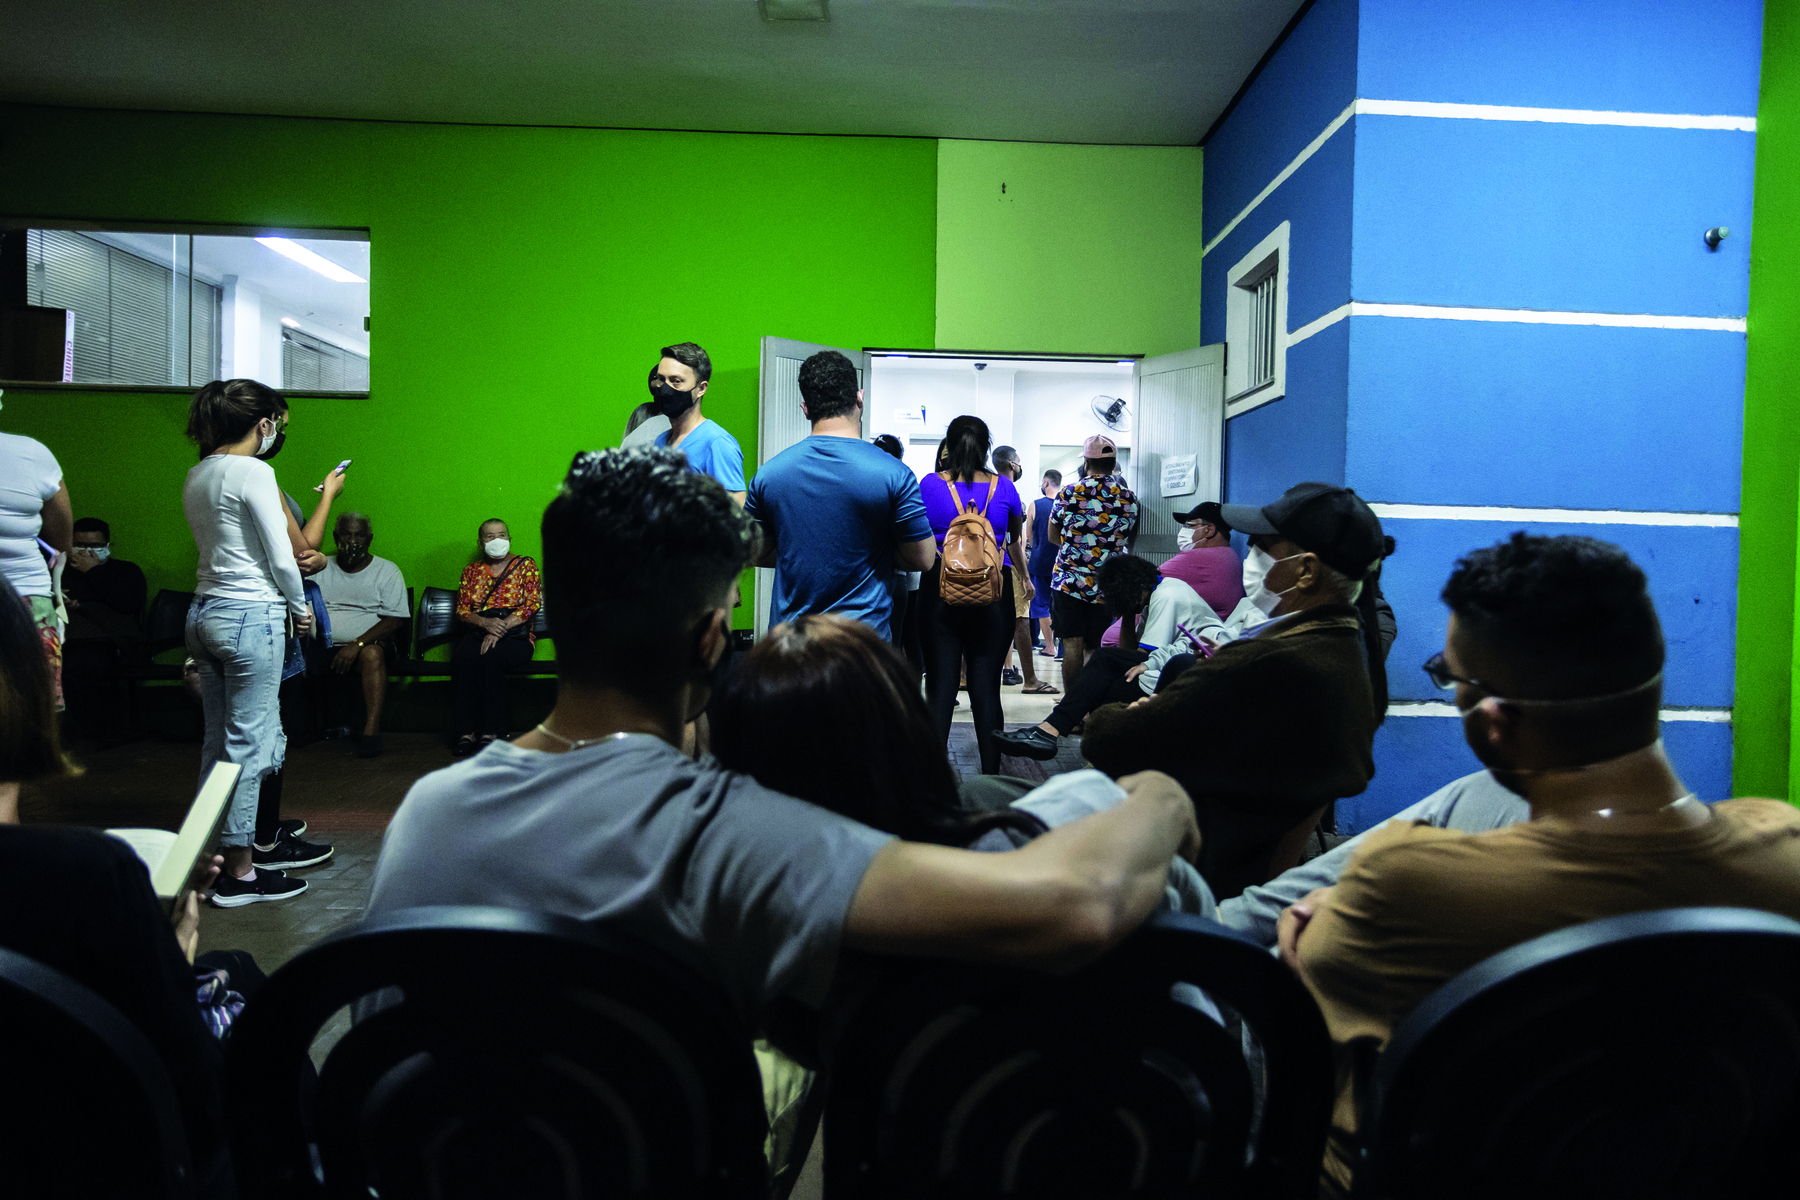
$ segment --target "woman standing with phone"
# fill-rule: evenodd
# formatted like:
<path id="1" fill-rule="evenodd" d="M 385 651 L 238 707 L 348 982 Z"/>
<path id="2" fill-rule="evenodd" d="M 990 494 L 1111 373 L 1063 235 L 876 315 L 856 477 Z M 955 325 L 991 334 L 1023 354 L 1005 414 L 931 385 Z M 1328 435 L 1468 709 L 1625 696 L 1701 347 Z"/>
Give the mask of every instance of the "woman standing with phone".
<path id="1" fill-rule="evenodd" d="M 223 908 L 290 898 L 305 891 L 309 885 L 270 868 L 256 869 L 251 856 L 262 777 L 283 766 L 286 742 L 280 723 L 279 697 L 284 651 L 290 631 L 308 632 L 312 622 L 288 533 L 288 517 L 272 468 L 260 458 L 277 447 L 287 421 L 287 404 L 279 394 L 252 379 L 209 382 L 193 399 L 187 433 L 200 448 L 201 462 L 187 473 L 182 504 L 198 548 L 198 580 L 186 623 L 186 644 L 197 671 L 205 722 L 201 777 L 220 759 L 242 766 L 221 832 L 225 862 L 212 901 Z"/>
<path id="2" fill-rule="evenodd" d="M 460 735 L 454 751 L 457 758 L 471 755 L 506 732 L 504 678 L 506 668 L 531 659 L 535 640 L 531 622 L 542 605 L 540 576 L 537 565 L 530 557 L 511 554 L 510 532 L 504 520 L 491 519 L 478 526 L 478 559 L 465 568 L 460 583 L 456 615 L 465 627 L 452 653 L 451 675 L 455 701 L 455 721 Z"/>

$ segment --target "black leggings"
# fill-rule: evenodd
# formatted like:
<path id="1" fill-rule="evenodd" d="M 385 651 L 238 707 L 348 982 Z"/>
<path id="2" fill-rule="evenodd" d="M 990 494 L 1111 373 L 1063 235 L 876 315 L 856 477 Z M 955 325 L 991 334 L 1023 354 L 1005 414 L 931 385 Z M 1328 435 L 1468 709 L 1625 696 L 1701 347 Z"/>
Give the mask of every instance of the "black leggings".
<path id="1" fill-rule="evenodd" d="M 485 632 L 477 628 L 462 635 L 453 648 L 451 676 L 453 685 L 455 730 L 458 734 L 477 733 L 504 735 L 507 731 L 504 680 L 506 668 L 526 661 L 531 657 L 532 645 L 527 637 L 502 638 L 485 655 L 479 651 Z"/>
<path id="2" fill-rule="evenodd" d="M 958 690 L 959 666 L 966 662 L 968 690 L 983 774 L 997 774 L 1000 751 L 992 736 L 1005 723 L 1000 697 L 1001 670 L 1015 630 L 1012 572 L 1002 571 L 1002 594 L 995 603 L 979 606 L 950 606 L 939 597 L 939 567 L 935 566 L 922 577 L 920 589 L 912 594 L 919 607 L 919 629 L 925 665 L 927 703 L 941 740 L 947 745 Z"/>

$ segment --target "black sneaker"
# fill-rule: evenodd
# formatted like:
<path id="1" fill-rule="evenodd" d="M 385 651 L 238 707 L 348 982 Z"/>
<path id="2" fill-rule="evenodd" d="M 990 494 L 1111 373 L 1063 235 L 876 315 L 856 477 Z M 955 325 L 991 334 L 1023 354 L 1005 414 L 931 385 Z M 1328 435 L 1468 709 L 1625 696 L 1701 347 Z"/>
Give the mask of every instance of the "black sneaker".
<path id="1" fill-rule="evenodd" d="M 334 847 L 326 844 L 306 842 L 290 835 L 283 829 L 272 846 L 265 848 L 253 845 L 252 864 L 258 871 L 267 868 L 279 871 L 315 866 L 329 859 L 334 853 Z"/>
<path id="2" fill-rule="evenodd" d="M 278 834 L 284 833 L 288 836 L 294 838 L 303 837 L 307 832 L 309 827 L 307 821 L 303 819 L 292 819 L 278 822 L 277 826 Z"/>
<path id="3" fill-rule="evenodd" d="M 210 901 L 216 906 L 230 908 L 259 902 L 286 900 L 297 896 L 307 890 L 309 885 L 303 880 L 291 879 L 278 870 L 263 869 L 259 867 L 253 879 L 243 880 L 222 873 L 215 885 Z"/>
<path id="4" fill-rule="evenodd" d="M 1003 669 L 1002 676 L 1002 685 L 1013 686 L 1022 685 L 1023 681 L 1022 673 L 1018 668 L 1008 667 Z"/>
<path id="5" fill-rule="evenodd" d="M 356 756 L 365 759 L 379 756 L 383 750 L 381 734 L 362 734 L 357 743 Z"/>

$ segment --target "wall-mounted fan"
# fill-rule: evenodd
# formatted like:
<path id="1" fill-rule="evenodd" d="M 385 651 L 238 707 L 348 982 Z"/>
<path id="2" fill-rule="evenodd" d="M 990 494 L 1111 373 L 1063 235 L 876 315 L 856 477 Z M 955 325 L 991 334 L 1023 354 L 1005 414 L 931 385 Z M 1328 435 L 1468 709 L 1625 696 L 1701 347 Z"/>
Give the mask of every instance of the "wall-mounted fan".
<path id="1" fill-rule="evenodd" d="M 1102 425 L 1115 432 L 1127 432 L 1131 427 L 1128 403 L 1125 399 L 1102 395 L 1093 398 L 1090 409 Z"/>

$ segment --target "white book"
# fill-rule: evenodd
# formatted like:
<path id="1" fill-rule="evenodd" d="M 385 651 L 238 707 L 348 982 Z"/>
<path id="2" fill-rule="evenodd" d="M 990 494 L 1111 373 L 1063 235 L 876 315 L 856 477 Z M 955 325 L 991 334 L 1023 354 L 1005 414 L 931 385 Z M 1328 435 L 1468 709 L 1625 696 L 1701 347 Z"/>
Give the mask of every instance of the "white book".
<path id="1" fill-rule="evenodd" d="M 109 829 L 105 832 L 126 842 L 147 866 L 155 893 L 166 910 L 172 912 L 177 898 L 191 886 L 201 860 L 211 852 L 242 766 L 224 761 L 216 763 L 199 790 L 178 832 L 152 828 Z"/>

